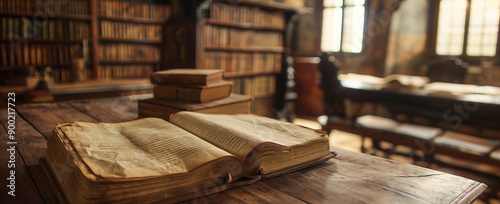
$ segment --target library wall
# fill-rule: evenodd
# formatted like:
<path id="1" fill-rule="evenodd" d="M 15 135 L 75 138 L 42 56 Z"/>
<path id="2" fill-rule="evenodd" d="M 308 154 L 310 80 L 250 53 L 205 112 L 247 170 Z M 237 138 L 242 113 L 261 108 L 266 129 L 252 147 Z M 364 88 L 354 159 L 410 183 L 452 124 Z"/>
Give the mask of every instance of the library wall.
<path id="1" fill-rule="evenodd" d="M 1 70 L 17 69 L 24 66 L 43 67 L 51 67 L 53 83 L 64 83 L 73 82 L 71 67 L 78 62 L 82 61 L 88 77 L 97 80 L 103 80 L 139 78 L 147 77 L 150 72 L 158 70 L 160 59 L 160 43 L 162 39 L 162 25 L 170 15 L 170 6 L 164 2 L 154 1 L 89 0 L 56 1 L 52 0 L 0 0 L 0 67 L 9 67 Z"/>
<path id="2" fill-rule="evenodd" d="M 386 61 L 384 75 L 394 74 L 421 75 L 425 75 L 425 70 L 423 70 L 424 58 L 427 33 L 429 10 L 429 4 L 427 1 L 415 0 L 407 0 L 402 2 L 401 6 L 393 15 L 391 19 L 391 23 Z"/>

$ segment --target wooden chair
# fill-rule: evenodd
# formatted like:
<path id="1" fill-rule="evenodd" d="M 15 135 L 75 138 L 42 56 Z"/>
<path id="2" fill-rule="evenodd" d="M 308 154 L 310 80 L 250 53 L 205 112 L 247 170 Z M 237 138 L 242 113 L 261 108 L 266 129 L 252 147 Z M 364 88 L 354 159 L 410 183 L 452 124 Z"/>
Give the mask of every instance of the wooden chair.
<path id="1" fill-rule="evenodd" d="M 433 60 L 428 63 L 427 77 L 430 79 L 430 82 L 438 82 L 459 83 L 463 83 L 467 71 L 463 61 L 457 58 L 452 58 L 450 59 L 443 59 Z"/>

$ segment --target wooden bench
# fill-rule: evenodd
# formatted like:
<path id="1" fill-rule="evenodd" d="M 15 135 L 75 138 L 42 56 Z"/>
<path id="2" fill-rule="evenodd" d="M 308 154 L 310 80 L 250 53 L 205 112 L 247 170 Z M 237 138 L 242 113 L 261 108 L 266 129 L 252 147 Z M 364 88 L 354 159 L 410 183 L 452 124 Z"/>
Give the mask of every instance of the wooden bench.
<path id="1" fill-rule="evenodd" d="M 357 105 L 351 106 L 346 118 L 342 118 L 334 116 L 323 116 L 322 122 L 324 130 L 329 131 L 335 129 L 349 132 L 360 135 L 364 138 L 369 137 L 374 141 L 372 149 L 381 150 L 386 153 L 395 153 L 410 156 L 414 159 L 430 164 L 437 164 L 467 171 L 486 178 L 482 181 L 493 182 L 488 184 L 493 188 L 500 189 L 500 172 L 494 170 L 500 168 L 500 122 L 497 117 L 500 113 L 500 96 L 484 94 L 449 94 L 416 88 L 410 89 L 406 87 L 396 88 L 386 88 L 354 80 L 341 80 L 342 88 L 339 96 Z M 396 146 L 406 146 L 411 148 L 411 152 L 395 152 Z M 466 161 L 464 165 L 459 165 L 445 157 L 451 157 Z M 383 148 L 379 145 L 379 141 L 386 141 L 393 145 L 388 148 Z M 476 166 L 487 166 L 491 171 L 476 168 Z M 362 151 L 367 152 L 366 147 L 362 145 Z M 381 115 L 387 118 L 376 118 Z M 373 115 L 364 117 L 365 114 Z M 366 105 L 371 103 L 371 107 Z"/>

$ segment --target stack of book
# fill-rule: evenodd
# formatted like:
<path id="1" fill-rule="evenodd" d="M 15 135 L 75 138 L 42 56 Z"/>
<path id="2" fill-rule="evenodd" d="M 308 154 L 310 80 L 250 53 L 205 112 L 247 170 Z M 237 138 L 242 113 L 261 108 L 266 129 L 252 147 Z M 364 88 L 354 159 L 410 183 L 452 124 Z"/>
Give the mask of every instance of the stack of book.
<path id="1" fill-rule="evenodd" d="M 231 94 L 232 86 L 231 82 L 222 80 L 223 74 L 223 70 L 195 69 L 170 69 L 172 70 L 161 71 L 151 74 L 151 82 L 155 84 L 154 91 L 154 97 L 147 99 L 138 101 L 139 117 L 157 117 L 168 120 L 171 114 L 181 111 L 188 111 L 204 113 L 233 114 L 250 113 L 251 96 Z"/>

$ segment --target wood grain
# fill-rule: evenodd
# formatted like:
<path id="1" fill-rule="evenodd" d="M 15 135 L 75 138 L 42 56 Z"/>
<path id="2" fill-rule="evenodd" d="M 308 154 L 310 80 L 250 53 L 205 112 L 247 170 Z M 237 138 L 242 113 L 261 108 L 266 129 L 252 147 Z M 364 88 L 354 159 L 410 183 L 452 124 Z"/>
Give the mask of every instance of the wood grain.
<path id="1" fill-rule="evenodd" d="M 137 102 L 131 100 L 127 97 L 122 97 L 118 98 L 114 98 L 98 99 L 68 102 L 72 107 L 84 113 L 101 122 L 123 122 L 139 118 L 138 117 L 138 109 Z"/>
<path id="2" fill-rule="evenodd" d="M 466 198 L 471 191 L 479 189 L 485 191 L 486 185 L 469 179 L 408 164 L 398 162 L 378 157 L 350 152 L 339 148 L 332 148 L 338 153 L 337 157 L 319 166 L 313 167 L 262 182 L 267 185 L 310 203 L 332 202 L 341 203 L 453 203 Z"/>
<path id="3" fill-rule="evenodd" d="M 41 203 L 44 201 L 41 196 L 38 192 L 35 183 L 32 179 L 29 171 L 24 161 L 22 152 L 23 146 L 19 138 L 14 139 L 19 143 L 14 147 L 16 148 L 15 155 L 15 168 L 11 169 L 7 166 L 10 159 L 10 152 L 6 150 L 15 145 L 6 144 L 10 142 L 6 129 L 7 113 L 6 109 L 2 109 L 4 110 L 0 110 L 2 127 L 0 129 L 0 141 L 2 149 L 4 153 L 0 157 L 0 162 L 2 166 L 0 169 L 0 174 L 2 178 L 2 191 L 0 194 L 0 200 L 4 203 Z M 9 195 L 6 193 L 10 190 L 7 186 L 10 182 L 6 179 L 10 177 L 10 170 L 15 170 L 15 197 Z M 16 136 L 21 138 L 22 131 L 18 131 L 21 125 L 17 124 L 16 127 Z M 16 117 L 16 122 L 20 121 Z"/>
<path id="4" fill-rule="evenodd" d="M 53 128 L 57 123 L 72 122 L 76 121 L 91 122 L 100 122 L 95 119 L 75 109 L 66 103 L 48 103 L 46 104 L 28 104 L 17 106 L 16 109 L 21 116 L 25 119 L 37 130 L 46 138 L 48 139 L 51 137 Z"/>
<path id="5" fill-rule="evenodd" d="M 202 197 L 197 198 L 183 203 L 306 203 L 302 201 L 287 194 L 277 190 L 269 186 L 259 182 L 258 182 L 251 185 L 238 188 L 231 189 L 214 194 Z"/>

